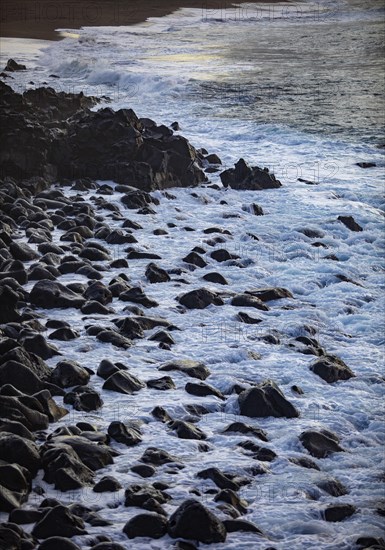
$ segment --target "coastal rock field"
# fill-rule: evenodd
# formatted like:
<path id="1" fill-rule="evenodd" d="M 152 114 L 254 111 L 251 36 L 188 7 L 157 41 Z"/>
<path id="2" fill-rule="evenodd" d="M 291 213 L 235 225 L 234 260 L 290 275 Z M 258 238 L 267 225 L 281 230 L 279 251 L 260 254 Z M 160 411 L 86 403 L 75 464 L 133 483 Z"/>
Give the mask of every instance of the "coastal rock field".
<path id="1" fill-rule="evenodd" d="M 99 106 L 100 99 L 40 88 L 19 94 L 1 81 L 0 219 L 0 548 L 10 550 L 98 550 L 218 548 L 276 550 L 295 548 L 384 549 L 381 527 L 385 513 L 383 459 L 384 427 L 380 412 L 384 386 L 381 328 L 375 325 L 383 310 L 381 252 L 383 236 L 378 228 L 378 209 L 361 210 L 309 181 L 297 181 L 294 191 L 267 168 L 249 165 L 247 151 L 226 168 L 216 152 L 193 146 L 177 129 L 137 116 L 133 110 Z"/>

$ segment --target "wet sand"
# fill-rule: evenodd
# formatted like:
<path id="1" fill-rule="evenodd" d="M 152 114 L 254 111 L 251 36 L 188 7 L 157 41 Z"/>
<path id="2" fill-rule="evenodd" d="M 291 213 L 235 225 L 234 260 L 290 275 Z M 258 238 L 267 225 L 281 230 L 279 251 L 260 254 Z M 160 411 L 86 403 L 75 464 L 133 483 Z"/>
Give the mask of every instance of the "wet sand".
<path id="1" fill-rule="evenodd" d="M 92 1 L 82 0 L 78 1 L 70 0 L 18 0 L 12 1 L 6 0 L 1 3 L 0 12 L 0 36 L 4 37 L 27 38 L 50 40 L 56 40 L 62 37 L 56 29 L 75 29 L 85 26 L 109 26 L 130 25 L 142 22 L 151 17 L 159 17 L 167 15 L 180 8 L 196 8 L 202 10 L 202 17 L 222 17 L 224 9 L 235 9 L 236 3 L 225 0 L 147 0 L 143 1 L 135 0 L 100 0 Z M 274 3 L 274 1 L 258 0 L 247 4 Z"/>

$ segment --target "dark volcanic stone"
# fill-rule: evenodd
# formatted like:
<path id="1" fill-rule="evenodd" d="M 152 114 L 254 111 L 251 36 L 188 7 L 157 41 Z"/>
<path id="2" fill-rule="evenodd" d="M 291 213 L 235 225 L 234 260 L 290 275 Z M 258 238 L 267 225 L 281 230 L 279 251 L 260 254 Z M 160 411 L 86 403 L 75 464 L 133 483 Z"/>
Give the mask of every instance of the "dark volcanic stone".
<path id="1" fill-rule="evenodd" d="M 339 380 L 347 380 L 356 376 L 353 372 L 342 360 L 337 357 L 328 355 L 322 357 L 316 361 L 310 366 L 310 370 L 321 377 L 324 380 L 329 383 L 333 383 Z"/>
<path id="2" fill-rule="evenodd" d="M 203 479 L 210 479 L 221 489 L 230 489 L 236 491 L 240 488 L 240 484 L 233 480 L 232 477 L 224 473 L 217 468 L 211 466 L 210 468 L 200 471 L 197 475 L 198 478 Z"/>
<path id="3" fill-rule="evenodd" d="M 117 491 L 122 488 L 122 487 L 119 481 L 115 478 L 111 476 L 104 476 L 97 482 L 93 488 L 93 491 L 97 493 L 109 492 L 113 492 Z"/>
<path id="4" fill-rule="evenodd" d="M 150 263 L 147 267 L 145 273 L 146 278 L 148 279 L 150 283 L 158 283 L 167 282 L 171 280 L 171 279 L 167 272 L 163 269 L 158 266 L 154 263 Z"/>
<path id="5" fill-rule="evenodd" d="M 9 72 L 20 71 L 26 70 L 26 66 L 18 63 L 14 60 L 13 59 L 9 59 L 4 70 Z"/>
<path id="6" fill-rule="evenodd" d="M 139 464 L 131 467 L 130 470 L 144 478 L 152 477 L 156 472 L 156 470 L 153 466 L 145 464 Z"/>
<path id="7" fill-rule="evenodd" d="M 76 293 L 70 290 L 65 286 L 56 282 L 47 280 L 37 281 L 30 293 L 30 300 L 33 305 L 47 309 L 58 308 L 72 308 L 70 307 L 78 308 L 82 306 L 85 301 L 83 297 Z"/>
<path id="8" fill-rule="evenodd" d="M 318 465 L 312 460 L 307 457 L 294 457 L 289 459 L 293 464 L 309 469 L 314 469 L 320 471 L 320 469 Z"/>
<path id="9" fill-rule="evenodd" d="M 140 461 L 146 464 L 151 464 L 157 466 L 169 463 L 178 463 L 179 461 L 177 458 L 171 455 L 166 451 L 153 447 L 148 447 L 140 459 Z"/>
<path id="10" fill-rule="evenodd" d="M 147 308 L 157 307 L 159 305 L 156 301 L 151 299 L 147 297 L 143 291 L 139 287 L 135 287 L 128 290 L 120 294 L 119 299 L 125 301 L 136 303 L 141 305 Z"/>
<path id="11" fill-rule="evenodd" d="M 265 431 L 259 428 L 245 424 L 241 422 L 234 422 L 227 427 L 222 433 L 238 433 L 249 434 L 253 435 L 257 437 L 263 441 L 268 441 L 267 435 Z"/>
<path id="12" fill-rule="evenodd" d="M 103 406 L 103 401 L 101 398 L 99 393 L 95 390 L 86 386 L 77 386 L 66 394 L 64 398 L 64 403 L 68 403 L 72 405 L 75 410 L 88 412 L 99 409 Z"/>
<path id="13" fill-rule="evenodd" d="M 172 538 L 176 538 L 180 537 L 192 540 L 196 540 L 207 544 L 224 542 L 226 539 L 226 530 L 224 524 L 212 512 L 207 509 L 199 502 L 193 499 L 184 502 L 172 515 L 169 520 L 168 527 L 168 533 Z"/>
<path id="14" fill-rule="evenodd" d="M 99 302 L 100 304 L 105 305 L 112 302 L 113 297 L 111 292 L 104 284 L 99 281 L 97 281 L 90 284 L 87 289 L 84 295 L 87 300 Z"/>
<path id="15" fill-rule="evenodd" d="M 147 386 L 147 387 L 159 390 L 161 391 L 165 391 L 171 389 L 175 389 L 176 387 L 171 377 L 169 376 L 165 376 L 158 379 L 151 379 L 146 382 Z"/>
<path id="16" fill-rule="evenodd" d="M 47 441 L 42 452 L 45 454 L 46 450 L 55 449 L 55 447 L 60 450 L 65 446 L 71 447 L 85 466 L 93 471 L 103 468 L 108 465 L 113 464 L 113 455 L 118 454 L 107 446 L 90 440 L 85 437 L 75 435 L 71 436 L 65 435 L 59 435 Z"/>
<path id="17" fill-rule="evenodd" d="M 168 332 L 164 330 L 160 330 L 147 339 L 150 341 L 156 341 L 161 343 L 170 346 L 175 344 L 175 340 L 173 338 Z"/>
<path id="18" fill-rule="evenodd" d="M 183 258 L 183 261 L 189 264 L 191 264 L 201 268 L 205 267 L 207 264 L 203 258 L 196 252 L 193 251 Z"/>
<path id="19" fill-rule="evenodd" d="M 220 391 L 213 387 L 207 384 L 203 383 L 198 383 L 188 382 L 185 387 L 185 391 L 190 394 L 199 396 L 203 397 L 208 395 L 212 395 L 217 397 L 221 399 L 225 399 L 223 395 Z"/>
<path id="20" fill-rule="evenodd" d="M 191 291 L 183 295 L 178 298 L 179 303 L 189 309 L 203 309 L 207 307 L 212 304 L 217 305 L 223 305 L 223 300 L 216 294 L 204 288 Z"/>
<path id="21" fill-rule="evenodd" d="M 60 361 L 52 372 L 50 379 L 52 383 L 64 388 L 79 385 L 85 385 L 89 382 L 90 378 L 89 372 L 74 361 L 64 360 L 65 361 Z"/>
<path id="22" fill-rule="evenodd" d="M 215 503 L 221 501 L 231 505 L 234 508 L 241 514 L 246 514 L 248 510 L 247 509 L 247 502 L 239 497 L 237 493 L 231 489 L 223 489 L 215 495 L 214 499 Z"/>
<path id="23" fill-rule="evenodd" d="M 105 541 L 99 543 L 92 547 L 92 550 L 126 550 L 126 547 L 123 546 L 117 543 L 109 542 Z"/>
<path id="24" fill-rule="evenodd" d="M 332 496 L 337 497 L 342 496 L 348 493 L 347 489 L 344 486 L 339 480 L 333 479 L 327 479 L 317 484 L 318 487 L 324 491 Z"/>
<path id="25" fill-rule="evenodd" d="M 81 335 L 78 332 L 70 328 L 65 327 L 56 330 L 52 333 L 50 334 L 49 339 L 54 339 L 62 341 L 69 341 L 77 338 Z"/>
<path id="26" fill-rule="evenodd" d="M 0 512 L 9 512 L 20 507 L 23 503 L 27 501 L 30 490 L 30 478 L 28 471 L 18 464 L 14 464 L 0 463 Z"/>
<path id="27" fill-rule="evenodd" d="M 20 508 L 12 511 L 9 516 L 9 520 L 11 523 L 15 523 L 19 525 L 35 523 L 41 518 L 42 512 L 38 510 L 28 509 L 20 509 Z"/>
<path id="28" fill-rule="evenodd" d="M 363 228 L 356 222 L 352 216 L 344 216 L 340 215 L 342 216 L 338 216 L 338 220 L 342 222 L 347 228 L 354 232 L 359 232 L 363 231 Z"/>
<path id="29" fill-rule="evenodd" d="M 114 330 L 102 329 L 96 333 L 96 338 L 102 342 L 111 344 L 117 347 L 125 349 L 129 348 L 132 344 L 131 340 L 130 340 Z"/>
<path id="30" fill-rule="evenodd" d="M 0 314 L 0 324 L 3 324 L 20 320 L 20 315 L 17 309 L 17 304 L 19 300 L 19 296 L 18 293 L 11 289 L 8 285 L 3 285 L 5 286 L 0 286 L 0 299 L 1 303 Z"/>
<path id="31" fill-rule="evenodd" d="M 213 272 L 206 274 L 203 277 L 204 280 L 215 283 L 224 285 L 228 285 L 228 283 L 226 279 L 219 273 Z"/>
<path id="32" fill-rule="evenodd" d="M 326 521 L 333 522 L 339 522 L 353 515 L 356 511 L 356 507 L 352 505 L 348 504 L 335 504 L 337 505 L 332 505 L 327 508 L 324 513 Z"/>
<path id="33" fill-rule="evenodd" d="M 141 389 L 145 387 L 145 384 L 135 377 L 127 372 L 123 371 L 119 371 L 110 376 L 104 383 L 103 388 L 125 394 L 130 394 Z"/>
<path id="34" fill-rule="evenodd" d="M 60 505 L 50 509 L 47 513 L 33 528 L 32 533 L 37 539 L 46 539 L 53 536 L 74 537 L 72 536 L 86 534 L 84 527 L 84 523 L 82 519 L 74 515 L 64 506 Z"/>
<path id="35" fill-rule="evenodd" d="M 10 396 L 0 395 L 0 405 L 2 412 L 2 418 L 20 422 L 28 429 L 32 431 L 46 429 L 48 426 L 49 421 L 47 415 L 28 406 L 23 403 L 15 396 Z M 25 370 L 29 373 L 28 369 Z"/>
<path id="36" fill-rule="evenodd" d="M 122 370 L 127 370 L 127 367 L 126 367 L 120 363 L 119 364 L 115 364 L 111 362 L 111 361 L 107 359 L 103 359 L 100 363 L 97 371 L 97 375 L 105 380 L 107 380 L 111 375 L 116 373 Z"/>
<path id="37" fill-rule="evenodd" d="M 246 294 L 249 294 L 258 298 L 263 302 L 266 302 L 286 298 L 294 298 L 291 292 L 284 288 L 278 287 L 272 288 L 265 288 L 246 291 Z"/>
<path id="38" fill-rule="evenodd" d="M 130 519 L 125 525 L 122 531 L 131 539 L 138 537 L 148 537 L 154 539 L 162 538 L 167 532 L 167 519 L 163 516 L 153 513 L 140 514 Z"/>
<path id="39" fill-rule="evenodd" d="M 206 434 L 199 428 L 190 423 L 180 420 L 172 420 L 168 425 L 171 429 L 176 431 L 178 437 L 184 439 L 190 439 L 203 440 L 207 438 Z"/>
<path id="40" fill-rule="evenodd" d="M 238 320 L 241 322 L 248 324 L 257 324 L 263 321 L 262 320 L 262 319 L 255 318 L 248 315 L 247 313 L 243 312 L 239 312 L 237 315 Z"/>
<path id="41" fill-rule="evenodd" d="M 169 495 L 155 488 L 151 485 L 145 485 L 133 484 L 128 487 L 125 492 L 125 506 L 127 507 L 136 506 L 153 511 L 157 511 L 158 505 L 166 503 L 172 498 Z"/>
<path id="42" fill-rule="evenodd" d="M 172 371 L 174 370 L 182 372 L 187 375 L 191 377 L 197 378 L 201 380 L 205 380 L 210 374 L 209 370 L 203 363 L 196 361 L 185 359 L 187 360 L 176 360 L 168 362 L 159 367 L 159 371 Z"/>
<path id="43" fill-rule="evenodd" d="M 372 162 L 357 162 L 356 165 L 360 167 L 365 169 L 368 168 L 375 167 L 376 165 L 376 163 Z"/>
<path id="44" fill-rule="evenodd" d="M 246 451 L 250 451 L 252 458 L 256 460 L 270 462 L 274 460 L 277 456 L 275 452 L 270 449 L 261 447 L 250 440 L 246 440 L 239 443 L 236 445 L 238 446 L 246 450 Z"/>
<path id="45" fill-rule="evenodd" d="M 268 380 L 241 393 L 238 398 L 241 414 L 246 416 L 255 417 L 266 417 L 270 416 L 291 418 L 298 417 L 299 413 L 295 407 L 286 399 L 284 395 L 278 387 L 273 381 Z"/>
<path id="46" fill-rule="evenodd" d="M 5 433 L 0 434 L 0 460 L 11 463 L 17 464 L 25 468 L 35 476 L 41 465 L 41 462 L 37 446 L 32 442 L 17 435 L 5 432 Z"/>
<path id="47" fill-rule="evenodd" d="M 225 187 L 231 186 L 234 189 L 242 189 L 257 190 L 275 188 L 281 187 L 281 183 L 277 180 L 273 174 L 271 174 L 267 168 L 262 169 L 258 167 L 251 167 L 241 158 L 235 165 L 234 169 L 228 169 L 221 173 L 220 176 L 222 182 Z"/>
<path id="48" fill-rule="evenodd" d="M 341 452 L 345 450 L 339 445 L 339 439 L 337 435 L 326 430 L 318 431 L 310 430 L 302 433 L 299 438 L 304 447 L 309 451 L 312 456 L 319 458 L 324 458 L 335 452 Z"/>
<path id="49" fill-rule="evenodd" d="M 127 425 L 122 422 L 118 421 L 114 421 L 109 425 L 108 429 L 108 433 L 111 438 L 120 443 L 122 443 L 128 446 L 133 446 L 139 444 L 142 440 L 140 429 L 136 426 L 132 425 Z"/>
<path id="50" fill-rule="evenodd" d="M 38 356 L 44 359 L 48 359 L 56 355 L 61 355 L 57 348 L 53 345 L 47 343 L 44 337 L 40 334 L 36 334 L 36 335 L 23 339 L 23 346 L 25 350 Z"/>
<path id="51" fill-rule="evenodd" d="M 258 297 L 252 296 L 249 294 L 238 294 L 232 298 L 231 305 L 241 307 L 250 307 L 258 309 L 264 311 L 268 311 L 269 309 Z"/>
<path id="52" fill-rule="evenodd" d="M 64 537 L 53 536 L 48 538 L 39 545 L 38 550 L 81 550 L 81 548 L 69 539 Z"/>
<path id="53" fill-rule="evenodd" d="M 228 533 L 237 532 L 239 531 L 257 533 L 255 534 L 263 535 L 263 533 L 257 526 L 250 522 L 246 520 L 240 519 L 232 519 L 228 520 L 224 520 L 223 522 Z"/>
<path id="54" fill-rule="evenodd" d="M 31 248 L 27 244 L 23 243 L 12 242 L 10 245 L 10 250 L 12 255 L 15 260 L 26 261 L 30 261 L 36 259 L 39 255 Z"/>
<path id="55" fill-rule="evenodd" d="M 226 249 L 218 249 L 214 251 L 209 255 L 216 261 L 219 262 L 224 262 L 232 259 L 236 259 L 240 258 L 236 255 L 233 255 L 229 253 Z"/>

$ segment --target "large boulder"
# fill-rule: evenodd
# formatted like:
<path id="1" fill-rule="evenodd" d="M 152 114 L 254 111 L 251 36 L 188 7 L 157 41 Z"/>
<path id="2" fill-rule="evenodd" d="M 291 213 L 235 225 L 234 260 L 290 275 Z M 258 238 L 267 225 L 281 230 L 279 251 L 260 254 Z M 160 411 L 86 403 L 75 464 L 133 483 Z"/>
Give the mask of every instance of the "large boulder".
<path id="1" fill-rule="evenodd" d="M 72 537 L 78 535 L 86 534 L 83 520 L 69 511 L 65 506 L 59 505 L 52 508 L 50 508 L 40 521 L 37 522 L 32 531 L 32 534 L 38 539 L 46 539 L 53 536 Z"/>
<path id="2" fill-rule="evenodd" d="M 353 372 L 340 358 L 330 355 L 325 355 L 316 360 L 310 367 L 310 370 L 319 376 L 324 380 L 329 383 L 333 383 L 339 380 L 347 380 L 356 376 Z"/>
<path id="3" fill-rule="evenodd" d="M 126 523 L 122 531 L 131 539 L 138 537 L 146 537 L 154 539 L 162 538 L 167 532 L 167 519 L 162 515 L 154 513 L 144 513 L 133 517 Z"/>
<path id="4" fill-rule="evenodd" d="M 65 360 L 59 362 L 56 366 L 54 370 L 52 371 L 50 379 L 52 383 L 63 388 L 70 387 L 78 385 L 86 385 L 90 378 L 90 373 L 85 369 L 73 361 Z"/>
<path id="5" fill-rule="evenodd" d="M 171 516 L 168 525 L 168 533 L 173 538 L 183 538 L 202 542 L 206 544 L 225 542 L 227 534 L 225 526 L 214 514 L 195 499 L 186 500 Z"/>
<path id="6" fill-rule="evenodd" d="M 63 284 L 48 280 L 41 280 L 36 283 L 32 289 L 30 295 L 30 300 L 33 305 L 46 309 L 61 308 L 80 308 L 85 303 L 85 299 L 79 294 L 71 290 L 64 285 Z"/>
<path id="7" fill-rule="evenodd" d="M 7 285 L 2 285 L 0 288 L 0 300 L 1 304 L 0 313 L 0 324 L 3 324 L 11 322 L 15 322 L 20 320 L 20 315 L 17 309 L 17 304 L 20 299 L 18 293 L 11 288 Z"/>
<path id="8" fill-rule="evenodd" d="M 90 440 L 82 436 L 59 435 L 51 439 L 44 445 L 43 452 L 56 447 L 61 448 L 63 445 L 72 448 L 83 464 L 93 471 L 95 471 L 113 463 L 113 456 L 117 453 L 107 446 Z"/>
<path id="9" fill-rule="evenodd" d="M 103 385 L 103 389 L 106 389 L 125 394 L 130 394 L 141 389 L 145 387 L 145 384 L 135 377 L 127 372 L 121 370 L 111 375 Z"/>
<path id="10" fill-rule="evenodd" d="M 224 303 L 222 299 L 215 293 L 205 288 L 201 288 L 189 292 L 183 295 L 178 298 L 179 303 L 189 309 L 204 309 L 210 305 L 213 304 L 218 306 Z"/>
<path id="11" fill-rule="evenodd" d="M 324 458 L 335 452 L 340 452 L 345 450 L 339 445 L 339 439 L 337 435 L 327 430 L 322 430 L 318 431 L 314 430 L 309 430 L 302 433 L 299 438 L 302 444 L 309 452 L 313 456 L 317 458 Z"/>
<path id="12" fill-rule="evenodd" d="M 268 380 L 256 386 L 248 389 L 240 393 L 238 400 L 241 414 L 250 417 L 269 417 L 267 416 L 293 418 L 298 417 L 299 413 L 295 407 L 287 400 L 282 392 L 273 381 Z"/>
<path id="13" fill-rule="evenodd" d="M 245 190 L 260 190 L 265 189 L 278 188 L 282 186 L 281 182 L 275 178 L 274 174 L 271 174 L 267 168 L 262 169 L 257 166 L 251 168 L 242 158 L 235 164 L 235 168 L 231 168 L 226 170 L 220 174 L 221 181 L 225 187 L 230 187 L 234 189 Z"/>
<path id="14" fill-rule="evenodd" d="M 27 501 L 30 490 L 30 485 L 28 471 L 18 464 L 14 464 L 0 463 L 0 512 L 9 512 L 20 507 L 23 503 Z"/>
<path id="15" fill-rule="evenodd" d="M 2 433 L 0 436 L 0 460 L 11 463 L 17 464 L 27 469 L 32 475 L 36 475 L 37 472 L 41 465 L 41 461 L 38 449 L 34 443 L 15 434 L 7 433 Z"/>
<path id="16" fill-rule="evenodd" d="M 201 380 L 205 380 L 210 374 L 209 370 L 204 363 L 192 360 L 186 359 L 181 359 L 179 360 L 174 360 L 166 363 L 159 367 L 159 371 L 179 371 L 191 377 L 200 379 Z"/>
<path id="17" fill-rule="evenodd" d="M 2 418 L 12 421 L 19 422 L 29 430 L 32 431 L 46 429 L 50 423 L 48 417 L 41 409 L 40 411 L 33 408 L 29 405 L 20 401 L 20 399 L 16 396 L 0 395 L 0 405 Z"/>

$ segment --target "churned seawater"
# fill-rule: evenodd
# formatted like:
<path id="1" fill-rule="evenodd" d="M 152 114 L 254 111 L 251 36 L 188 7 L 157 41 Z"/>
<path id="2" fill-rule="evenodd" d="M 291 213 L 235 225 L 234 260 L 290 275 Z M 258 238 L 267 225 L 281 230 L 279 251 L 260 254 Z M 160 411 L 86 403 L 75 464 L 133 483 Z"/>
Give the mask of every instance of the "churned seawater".
<path id="1" fill-rule="evenodd" d="M 255 477 L 239 494 L 249 502 L 247 517 L 266 533 L 267 539 L 248 533 L 233 533 L 220 548 L 263 550 L 270 545 L 280 550 L 353 550 L 358 536 L 382 536 L 382 517 L 375 511 L 383 497 L 382 483 L 384 432 L 382 401 L 383 396 L 384 280 L 383 153 L 383 71 L 382 67 L 383 13 L 379 2 L 337 1 L 267 6 L 244 4 L 234 10 L 186 10 L 133 27 L 84 28 L 45 49 L 42 55 L 17 59 L 31 67 L 27 74 L 15 74 L 14 87 L 50 85 L 56 89 L 110 96 L 112 108 L 133 108 L 138 114 L 166 124 L 179 120 L 183 134 L 194 143 L 220 155 L 225 165 L 231 165 L 242 156 L 254 164 L 270 166 L 284 185 L 281 189 L 260 192 L 207 189 L 172 189 L 175 199 L 169 201 L 158 191 L 157 214 L 145 216 L 124 208 L 116 191 L 111 198 L 124 215 L 144 226 L 138 233 L 140 246 L 160 254 L 163 268 L 185 267 L 181 259 L 197 244 L 206 247 L 204 229 L 215 224 L 231 232 L 226 247 L 250 262 L 246 268 L 220 264 L 232 292 L 257 287 L 282 286 L 292 290 L 296 300 L 263 314 L 262 328 L 237 335 L 234 309 L 231 305 L 180 315 L 175 298 L 182 288 L 147 284 L 143 274 L 147 261 L 131 261 L 127 272 L 133 284 L 144 285 L 146 293 L 161 305 L 151 312 L 168 319 L 182 330 L 173 332 L 175 356 L 204 360 L 212 372 L 208 382 L 225 393 L 236 383 L 273 378 L 302 412 L 298 421 L 271 418 L 246 420 L 268 430 L 270 446 L 279 457 L 269 465 L 269 474 Z M 195 442 L 177 439 L 165 426 L 153 421 L 151 411 L 156 402 L 177 419 L 185 414 L 185 403 L 201 403 L 203 398 L 186 396 L 184 376 L 172 373 L 178 389 L 170 393 L 147 389 L 135 396 L 117 396 L 102 389 L 102 380 L 95 376 L 92 383 L 106 402 L 100 414 L 87 417 L 105 431 L 112 420 L 143 418 L 143 445 L 128 450 L 118 445 L 123 454 L 101 476 L 109 473 L 118 477 L 124 487 L 139 480 L 128 468 L 141 456 L 144 446 L 158 446 L 181 458 L 187 465 L 176 477 L 159 468 L 156 479 L 170 483 L 173 502 L 167 510 L 188 497 L 197 484 L 196 472 L 214 465 L 224 471 L 245 476 L 252 459 L 236 450 L 241 436 L 225 436 L 222 432 L 229 423 L 239 419 L 235 394 L 230 395 L 222 413 L 210 397 L 203 402 L 212 409 L 197 423 L 208 435 L 211 452 L 199 453 Z M 78 344 L 63 342 L 60 349 L 66 356 L 96 370 L 101 357 L 128 363 L 133 374 L 144 380 L 155 377 L 159 364 L 169 359 L 169 353 L 144 338 L 126 352 L 99 342 L 85 333 L 83 315 L 75 311 L 70 323 L 82 333 Z M 305 324 L 316 328 L 317 338 L 326 351 L 342 358 L 358 376 L 350 380 L 330 385 L 308 371 L 314 357 L 298 353 L 287 344 L 302 331 Z M 90 490 L 63 496 L 41 481 L 48 494 L 68 503 L 74 500 L 96 505 L 115 525 L 99 530 L 128 545 L 122 526 L 138 510 L 123 507 L 123 493 L 96 495 Z M 321 472 L 294 466 L 288 459 L 305 454 L 297 435 L 309 429 L 327 428 L 340 434 L 345 451 L 321 460 Z M 359 511 L 343 523 L 326 523 L 321 516 L 327 504 L 354 503 Z M 348 489 L 348 494 L 335 498 L 321 492 L 313 501 L 317 482 L 337 477 Z M 183 273 L 193 289 L 202 286 L 201 274 L 220 267 L 210 261 L 206 269 Z M 365 230 L 352 234 L 336 219 L 340 214 L 353 215 Z M 321 231 L 326 249 L 314 247 L 303 228 Z M 210 493 L 212 483 L 199 484 L 204 503 L 218 513 Z M 278 331 L 282 344 L 273 345 L 258 341 L 269 329 Z M 264 208 L 265 216 L 250 216 L 246 208 L 255 201 Z M 147 543 L 149 548 L 170 548 L 170 539 Z M 61 282 L 87 282 L 82 275 L 61 276 Z M 373 161 L 378 165 L 368 171 L 355 166 L 357 161 Z M 73 423 L 83 418 L 73 410 L 61 423 Z M 105 284 L 122 271 L 115 268 L 104 273 Z M 68 320 L 68 310 L 49 312 L 57 319 Z M 303 398 L 290 393 L 293 383 L 303 387 Z M 143 539 L 129 541 L 129 548 L 143 550 Z M 172 222 L 163 239 L 153 231 Z M 116 315 L 125 315 L 124 304 L 114 300 Z M 110 245 L 113 258 L 123 255 L 118 245 Z M 120 228 L 121 220 L 107 219 L 110 228 Z M 320 184 L 310 186 L 296 180 L 300 176 Z M 249 350 L 261 352 L 260 362 L 250 358 Z M 55 229 L 53 241 L 60 245 L 61 232 Z M 328 254 L 338 255 L 339 262 L 326 259 Z M 219 176 L 213 173 L 212 182 L 219 183 Z M 64 190 L 73 198 L 79 192 Z M 195 228 L 193 232 L 183 230 L 184 225 Z M 337 279 L 346 275 L 353 283 Z M 82 193 L 89 202 L 93 193 Z"/>

